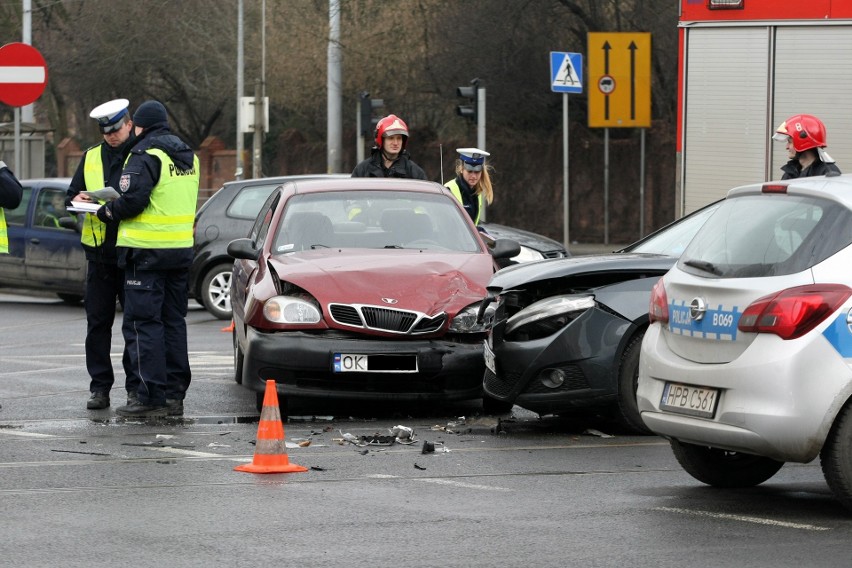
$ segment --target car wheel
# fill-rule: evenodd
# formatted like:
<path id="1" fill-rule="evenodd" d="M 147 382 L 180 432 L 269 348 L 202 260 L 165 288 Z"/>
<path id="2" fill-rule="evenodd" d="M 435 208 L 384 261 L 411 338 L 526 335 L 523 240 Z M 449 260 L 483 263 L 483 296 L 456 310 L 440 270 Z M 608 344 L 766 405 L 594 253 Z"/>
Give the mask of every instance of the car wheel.
<path id="1" fill-rule="evenodd" d="M 820 453 L 821 465 L 826 482 L 839 501 L 846 507 L 852 509 L 852 407 L 848 403 L 838 416 Z"/>
<path id="2" fill-rule="evenodd" d="M 230 292 L 233 263 L 222 263 L 215 266 L 206 273 L 202 281 L 201 288 L 201 300 L 203 305 L 207 311 L 219 319 L 226 320 L 231 319 L 232 313 L 230 299 Z"/>
<path id="3" fill-rule="evenodd" d="M 780 470 L 784 463 L 765 457 L 684 443 L 677 440 L 671 440 L 671 446 L 677 460 L 684 470 L 699 481 L 715 487 L 730 488 L 753 487 L 769 479 Z"/>
<path id="4" fill-rule="evenodd" d="M 232 337 L 234 349 L 234 379 L 237 384 L 242 384 L 243 380 L 244 355 L 237 340 L 236 331 L 232 331 Z"/>
<path id="5" fill-rule="evenodd" d="M 484 395 L 482 401 L 483 412 L 490 415 L 495 414 L 507 414 L 511 412 L 513 407 L 513 403 L 503 401 Z"/>
<path id="6" fill-rule="evenodd" d="M 644 336 L 644 330 L 631 339 L 623 354 L 619 365 L 618 386 L 618 403 L 621 422 L 630 429 L 640 433 L 647 434 L 651 431 L 645 426 L 638 408 L 636 395 L 638 383 L 639 359 L 642 340 Z"/>
<path id="7" fill-rule="evenodd" d="M 57 296 L 65 303 L 71 305 L 76 305 L 80 304 L 83 300 L 83 296 L 73 294 L 65 293 L 57 293 Z"/>

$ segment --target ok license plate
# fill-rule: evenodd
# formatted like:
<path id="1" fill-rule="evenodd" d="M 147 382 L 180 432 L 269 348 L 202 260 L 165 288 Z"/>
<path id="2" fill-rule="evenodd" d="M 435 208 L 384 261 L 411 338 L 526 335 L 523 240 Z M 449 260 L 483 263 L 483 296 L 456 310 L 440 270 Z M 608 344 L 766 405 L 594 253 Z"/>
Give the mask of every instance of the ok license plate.
<path id="1" fill-rule="evenodd" d="M 334 373 L 345 372 L 395 373 L 418 373 L 418 363 L 416 354 L 360 354 L 334 353 L 333 368 Z"/>
<path id="2" fill-rule="evenodd" d="M 672 412 L 707 418 L 712 418 L 715 414 L 719 393 L 718 389 L 666 382 L 660 404 L 660 408 Z"/>
<path id="3" fill-rule="evenodd" d="M 494 354 L 486 340 L 482 343 L 484 347 L 483 352 L 485 364 L 488 370 L 492 373 L 496 375 L 496 367 L 495 358 Z"/>

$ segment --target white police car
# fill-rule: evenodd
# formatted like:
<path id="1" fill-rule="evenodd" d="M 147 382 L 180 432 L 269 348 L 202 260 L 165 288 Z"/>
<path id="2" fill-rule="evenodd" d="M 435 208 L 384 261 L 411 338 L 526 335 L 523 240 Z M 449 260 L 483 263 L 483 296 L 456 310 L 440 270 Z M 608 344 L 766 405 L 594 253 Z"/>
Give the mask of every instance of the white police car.
<path id="1" fill-rule="evenodd" d="M 852 175 L 771 182 L 736 188 L 696 235 L 675 266 L 655 285 L 650 304 L 651 323 L 641 349 L 637 400 L 642 419 L 653 432 L 669 438 L 676 457 L 683 468 L 699 481 L 718 487 L 751 487 L 769 479 L 787 462 L 808 462 L 820 455 L 823 472 L 830 488 L 845 506 L 852 507 L 852 282 Z"/>

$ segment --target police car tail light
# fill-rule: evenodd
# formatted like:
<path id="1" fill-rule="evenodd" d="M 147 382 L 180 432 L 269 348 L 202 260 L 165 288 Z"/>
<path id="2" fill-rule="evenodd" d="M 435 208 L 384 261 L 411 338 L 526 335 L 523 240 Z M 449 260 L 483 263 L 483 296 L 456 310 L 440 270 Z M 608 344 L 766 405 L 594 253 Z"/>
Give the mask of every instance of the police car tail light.
<path id="1" fill-rule="evenodd" d="M 852 289 L 844 285 L 836 284 L 817 284 L 791 288 L 760 298 L 747 307 L 738 323 L 738 329 L 743 332 L 764 333 L 773 333 L 786 340 L 801 337 L 813 329 L 843 305 L 852 294 Z"/>
<path id="2" fill-rule="evenodd" d="M 667 303 L 667 297 L 662 278 L 653 286 L 649 307 L 649 319 L 650 323 L 657 321 L 664 324 L 669 322 L 669 313 Z"/>

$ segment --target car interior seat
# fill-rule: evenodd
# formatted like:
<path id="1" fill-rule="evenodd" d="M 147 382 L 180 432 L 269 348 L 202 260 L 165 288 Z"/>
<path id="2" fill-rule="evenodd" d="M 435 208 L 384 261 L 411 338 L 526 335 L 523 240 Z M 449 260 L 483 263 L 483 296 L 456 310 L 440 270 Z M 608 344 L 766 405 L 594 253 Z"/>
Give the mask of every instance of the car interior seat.
<path id="1" fill-rule="evenodd" d="M 333 226 L 330 219 L 324 214 L 317 212 L 300 212 L 288 215 L 285 221 L 283 237 L 280 244 L 293 244 L 292 250 L 309 250 L 316 245 L 327 247 L 333 246 L 334 234 Z"/>
<path id="2" fill-rule="evenodd" d="M 431 239 L 433 233 L 431 221 L 428 215 L 408 209 L 387 209 L 382 212 L 381 223 L 382 229 L 387 232 L 392 234 L 396 244 L 400 244 L 425 239 Z"/>

